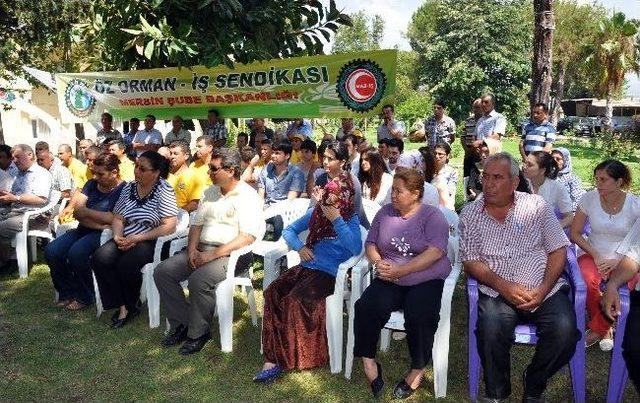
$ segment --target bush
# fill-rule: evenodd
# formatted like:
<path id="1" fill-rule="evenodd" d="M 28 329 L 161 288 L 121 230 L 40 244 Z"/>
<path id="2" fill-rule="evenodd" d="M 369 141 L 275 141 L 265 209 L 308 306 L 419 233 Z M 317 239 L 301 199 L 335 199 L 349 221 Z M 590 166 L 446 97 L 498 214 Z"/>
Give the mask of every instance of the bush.
<path id="1" fill-rule="evenodd" d="M 622 160 L 636 160 L 636 155 L 635 151 L 638 141 L 625 135 L 618 133 L 614 133 L 610 131 L 602 131 L 590 139 L 591 146 L 600 153 L 603 159 L 612 158 Z"/>

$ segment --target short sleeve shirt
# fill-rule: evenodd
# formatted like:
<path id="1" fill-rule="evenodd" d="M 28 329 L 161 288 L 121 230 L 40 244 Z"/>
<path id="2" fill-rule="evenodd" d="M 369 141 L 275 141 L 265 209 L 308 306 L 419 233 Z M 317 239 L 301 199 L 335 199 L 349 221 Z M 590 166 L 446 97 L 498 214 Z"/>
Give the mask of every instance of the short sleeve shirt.
<path id="1" fill-rule="evenodd" d="M 383 123 L 377 128 L 377 140 L 379 143 L 381 139 L 393 138 L 386 124 Z M 404 136 L 406 132 L 406 128 L 404 123 L 400 121 L 394 120 L 392 123 L 392 127 L 394 131 L 396 130 L 400 130 Z"/>
<path id="2" fill-rule="evenodd" d="M 484 115 L 478 119 L 475 129 L 475 138 L 478 140 L 483 139 L 489 137 L 493 133 L 497 133 L 501 135 L 504 135 L 506 131 L 506 121 L 505 117 L 501 114 L 493 110 L 488 115 Z"/>
<path id="3" fill-rule="evenodd" d="M 560 213 L 569 213 L 573 212 L 571 200 L 568 192 L 562 183 L 556 180 L 547 178 L 538 190 L 538 194 L 543 197 L 548 204 L 549 204 Z"/>
<path id="4" fill-rule="evenodd" d="M 606 259 L 618 259 L 622 257 L 615 252 L 627 235 L 637 219 L 640 217 L 640 203 L 638 198 L 630 193 L 626 194 L 625 200 L 621 211 L 613 215 L 606 213 L 602 208 L 598 191 L 594 189 L 585 193 L 580 200 L 577 207 L 588 217 L 591 230 L 588 240 L 599 255 Z"/>
<path id="5" fill-rule="evenodd" d="M 73 178 L 75 186 L 80 189 L 83 188 L 89 178 L 87 176 L 88 170 L 87 166 L 77 159 L 76 158 L 72 158 L 70 163 L 68 167 L 67 167 L 71 174 Z"/>
<path id="6" fill-rule="evenodd" d="M 214 124 L 208 126 L 204 133 L 206 135 L 212 137 L 215 142 L 222 140 L 227 140 L 228 132 L 224 122 L 219 120 Z"/>
<path id="7" fill-rule="evenodd" d="M 439 249 L 444 252 L 441 258 L 429 266 L 400 278 L 398 282 L 399 285 L 408 286 L 435 279 L 445 279 L 451 270 L 451 264 L 447 256 L 447 250 L 449 231 L 449 226 L 442 212 L 436 207 L 422 204 L 417 212 L 408 218 L 404 218 L 393 208 L 392 204 L 387 204 L 378 211 L 372 223 L 365 243 L 376 245 L 383 259 L 398 265 L 407 263 L 430 247 Z"/>
<path id="8" fill-rule="evenodd" d="M 125 157 L 120 161 L 119 168 L 120 178 L 125 181 L 132 181 L 135 179 L 134 172 L 135 164 L 129 158 Z"/>
<path id="9" fill-rule="evenodd" d="M 91 179 L 87 182 L 82 190 L 82 192 L 87 198 L 85 205 L 88 209 L 104 212 L 112 211 L 121 194 L 121 192 L 125 184 L 126 183 L 122 182 L 112 190 L 109 192 L 101 192 L 98 188 L 96 180 Z M 92 229 L 87 228 L 79 224 L 78 228 L 81 228 L 86 231 L 92 231 Z"/>
<path id="10" fill-rule="evenodd" d="M 175 141 L 183 141 L 187 143 L 189 145 L 191 142 L 191 134 L 188 130 L 182 129 L 181 128 L 177 134 L 176 135 L 173 130 L 168 132 L 165 137 L 164 144 L 168 145 Z"/>
<path id="11" fill-rule="evenodd" d="M 437 143 L 441 141 L 445 142 L 449 144 L 451 135 L 455 135 L 456 129 L 455 121 L 448 116 L 444 115 L 440 121 L 437 121 L 435 115 L 424 121 L 425 134 L 430 147 L 434 148 Z"/>
<path id="12" fill-rule="evenodd" d="M 159 145 L 163 145 L 163 138 L 161 132 L 154 128 L 149 131 L 144 129 L 137 132 L 133 140 L 133 143 L 156 144 Z M 136 152 L 139 157 L 144 151 L 139 150 Z"/>
<path id="13" fill-rule="evenodd" d="M 554 142 L 556 138 L 556 130 L 550 122 L 546 121 L 540 124 L 537 124 L 531 121 L 524 126 L 523 127 L 521 137 L 524 141 L 524 149 L 526 154 L 537 151 L 543 151 L 546 145 Z"/>
<path id="14" fill-rule="evenodd" d="M 192 225 L 203 226 L 200 238 L 200 242 L 212 244 L 225 244 L 237 237 L 239 233 L 245 233 L 257 238 L 260 230 L 259 220 L 256 215 L 262 210 L 262 202 L 256 191 L 245 182 L 239 181 L 235 188 L 223 195 L 218 186 L 211 186 L 205 192 L 192 221 Z"/>
<path id="15" fill-rule="evenodd" d="M 461 213 L 459 222 L 460 234 L 460 255 L 462 261 L 479 261 L 486 264 L 494 273 L 505 280 L 517 283 L 529 289 L 533 289 L 542 283 L 546 270 L 548 256 L 551 252 L 567 246 L 569 242 L 550 206 L 538 195 L 515 192 L 514 203 L 507 215 L 505 221 L 501 223 L 486 212 L 484 198 L 481 197 L 467 206 Z M 497 297 L 499 292 L 481 283 L 478 290 L 491 297 Z M 561 276 L 545 299 L 554 294 L 566 282 Z"/>
<path id="16" fill-rule="evenodd" d="M 167 180 L 171 185 L 175 192 L 176 200 L 178 208 L 182 208 L 192 200 L 200 200 L 206 188 L 206 184 L 202 182 L 202 177 L 191 168 L 187 168 L 177 175 L 171 174 Z"/>
<path id="17" fill-rule="evenodd" d="M 210 167 L 199 159 L 196 160 L 189 165 L 189 168 L 195 172 L 200 178 L 200 182 L 204 183 L 206 187 L 207 186 L 211 186 L 212 182 L 210 177 L 208 173 Z"/>
<path id="18" fill-rule="evenodd" d="M 100 145 L 112 140 L 123 140 L 122 134 L 117 130 L 115 129 L 110 130 L 112 131 L 106 131 L 102 129 L 97 132 L 96 141 L 97 144 Z"/>
<path id="19" fill-rule="evenodd" d="M 288 192 L 293 191 L 302 193 L 305 189 L 304 173 L 296 166 L 290 164 L 284 172 L 279 176 L 277 175 L 274 163 L 270 163 L 261 171 L 259 178 L 259 188 L 265 190 L 265 204 L 271 204 L 281 200 L 287 200 Z"/>
<path id="20" fill-rule="evenodd" d="M 19 170 L 11 188 L 11 193 L 17 196 L 29 194 L 48 199 L 52 183 L 52 176 L 48 171 L 34 162 L 29 169 L 25 171 Z M 13 203 L 12 208 L 33 208 L 33 206 L 29 206 L 18 203 Z"/>
<path id="21" fill-rule="evenodd" d="M 53 164 L 49 170 L 52 176 L 52 185 L 54 189 L 61 191 L 66 191 L 71 190 L 75 188 L 73 178 L 69 169 L 65 167 L 60 164 Z"/>
<path id="22" fill-rule="evenodd" d="M 146 233 L 159 226 L 163 218 L 177 216 L 178 210 L 174 191 L 170 184 L 163 179 L 158 180 L 149 194 L 143 198 L 138 196 L 136 182 L 130 182 L 125 185 L 115 206 L 113 211 L 124 218 L 125 223 L 124 228 L 124 236 Z"/>

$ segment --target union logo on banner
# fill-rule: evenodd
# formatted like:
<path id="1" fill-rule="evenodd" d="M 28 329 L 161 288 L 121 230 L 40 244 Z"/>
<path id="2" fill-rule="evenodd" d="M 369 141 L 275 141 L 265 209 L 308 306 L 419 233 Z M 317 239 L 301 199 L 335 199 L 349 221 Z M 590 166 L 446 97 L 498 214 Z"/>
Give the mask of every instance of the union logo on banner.
<path id="1" fill-rule="evenodd" d="M 86 82 L 78 79 L 72 79 L 67 85 L 65 91 L 65 102 L 67 107 L 71 113 L 78 117 L 85 117 L 90 115 L 96 103 L 95 97 L 89 92 Z"/>
<path id="2" fill-rule="evenodd" d="M 387 82 L 387 78 L 382 68 L 375 61 L 358 59 L 349 62 L 342 68 L 338 76 L 336 88 L 339 98 L 344 105 L 351 110 L 358 112 L 365 112 L 370 110 L 377 106 L 383 96 Z"/>

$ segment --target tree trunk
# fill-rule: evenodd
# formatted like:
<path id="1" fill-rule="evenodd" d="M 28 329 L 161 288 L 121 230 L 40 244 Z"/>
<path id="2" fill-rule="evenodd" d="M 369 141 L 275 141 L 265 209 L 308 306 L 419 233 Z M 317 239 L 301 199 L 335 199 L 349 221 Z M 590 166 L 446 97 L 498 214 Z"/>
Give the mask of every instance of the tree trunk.
<path id="1" fill-rule="evenodd" d="M 605 117 L 603 122 L 603 131 L 611 132 L 613 127 L 612 120 L 613 114 L 612 95 L 613 91 L 610 85 L 607 91 L 606 98 L 606 102 Z"/>
<path id="2" fill-rule="evenodd" d="M 550 121 L 556 128 L 559 118 L 559 114 L 561 106 L 561 102 L 564 97 L 566 66 L 560 63 L 556 76 L 556 83 L 554 103 L 552 107 L 551 113 L 551 117 Z"/>
<path id="3" fill-rule="evenodd" d="M 552 0 L 534 0 L 535 25 L 534 30 L 532 73 L 532 86 L 530 100 L 531 107 L 537 103 L 544 103 L 548 105 L 550 100 L 550 91 L 552 79 L 552 50 L 554 23 L 554 18 L 552 8 Z"/>

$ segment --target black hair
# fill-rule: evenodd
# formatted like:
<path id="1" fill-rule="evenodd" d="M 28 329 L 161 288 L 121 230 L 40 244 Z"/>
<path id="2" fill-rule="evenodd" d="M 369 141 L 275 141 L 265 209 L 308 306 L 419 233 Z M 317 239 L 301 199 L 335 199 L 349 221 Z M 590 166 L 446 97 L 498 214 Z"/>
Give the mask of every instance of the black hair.
<path id="1" fill-rule="evenodd" d="M 595 177 L 597 171 L 605 170 L 606 174 L 616 180 L 621 179 L 622 183 L 621 188 L 626 190 L 630 187 L 632 180 L 632 176 L 630 171 L 627 165 L 617 160 L 610 159 L 602 162 L 598 164 L 595 168 L 593 172 Z"/>
<path id="2" fill-rule="evenodd" d="M 395 112 L 395 110 L 394 105 L 390 104 L 387 104 L 383 106 L 382 109 L 383 110 L 387 108 L 389 108 L 393 111 L 391 112 Z"/>
<path id="3" fill-rule="evenodd" d="M 544 169 L 544 173 L 545 177 L 552 179 L 556 179 L 559 171 L 557 163 L 551 154 L 545 151 L 535 151 L 530 153 L 535 159 L 538 166 Z"/>
<path id="4" fill-rule="evenodd" d="M 249 137 L 248 134 L 245 132 L 240 132 L 239 134 L 238 132 L 237 138 L 241 137 L 245 137 L 247 140 L 247 142 Z"/>
<path id="5" fill-rule="evenodd" d="M 401 139 L 391 138 L 389 139 L 387 139 L 387 143 L 388 147 L 397 147 L 401 155 L 403 153 L 404 149 L 404 144 L 402 140 Z"/>
<path id="6" fill-rule="evenodd" d="M 280 151 L 284 153 L 284 154 L 288 154 L 290 158 L 292 151 L 292 146 L 290 142 L 286 141 L 282 140 L 284 141 L 277 142 L 272 145 L 272 149 L 275 153 L 275 151 Z"/>
<path id="7" fill-rule="evenodd" d="M 548 113 L 549 109 L 547 104 L 545 103 L 539 102 L 535 104 L 534 104 L 532 109 L 538 107 L 542 108 L 545 113 Z"/>
<path id="8" fill-rule="evenodd" d="M 149 118 L 155 123 L 156 121 L 156 117 L 154 115 L 150 114 L 149 114 L 145 116 L 147 117 L 145 118 Z"/>
<path id="9" fill-rule="evenodd" d="M 139 123 L 140 121 L 140 119 L 136 117 L 134 117 L 128 120 L 131 122 L 135 122 Z"/>
<path id="10" fill-rule="evenodd" d="M 300 150 L 309 150 L 313 153 L 316 153 L 317 149 L 317 147 L 316 143 L 312 140 L 307 138 L 301 144 Z"/>
<path id="11" fill-rule="evenodd" d="M 444 109 L 446 109 L 446 104 L 444 100 L 445 99 L 439 98 L 435 100 L 434 105 L 438 105 L 440 106 Z"/>
<path id="12" fill-rule="evenodd" d="M 159 171 L 159 176 L 164 179 L 167 179 L 169 172 L 169 161 L 162 155 L 155 151 L 145 151 L 137 158 L 144 158 L 148 160 L 152 168 L 153 169 Z"/>
<path id="13" fill-rule="evenodd" d="M 106 117 L 111 122 L 113 122 L 113 117 L 110 113 L 106 112 L 103 112 L 105 113 L 102 113 L 101 117 Z M 154 119 L 155 121 L 155 118 Z"/>
<path id="14" fill-rule="evenodd" d="M 218 110 L 216 109 L 210 109 L 209 111 L 208 109 L 208 114 L 211 113 L 215 115 L 217 117 L 221 116 L 220 115 Z"/>
<path id="15" fill-rule="evenodd" d="M 12 149 L 9 145 L 3 144 L 1 144 L 0 147 L 0 153 L 4 153 L 7 158 L 11 158 L 12 156 Z"/>
<path id="16" fill-rule="evenodd" d="M 345 172 L 350 170 L 349 155 L 348 149 L 345 143 L 337 141 L 332 141 L 326 145 L 326 150 L 330 150 L 334 153 L 337 160 L 345 162 L 344 168 Z"/>

